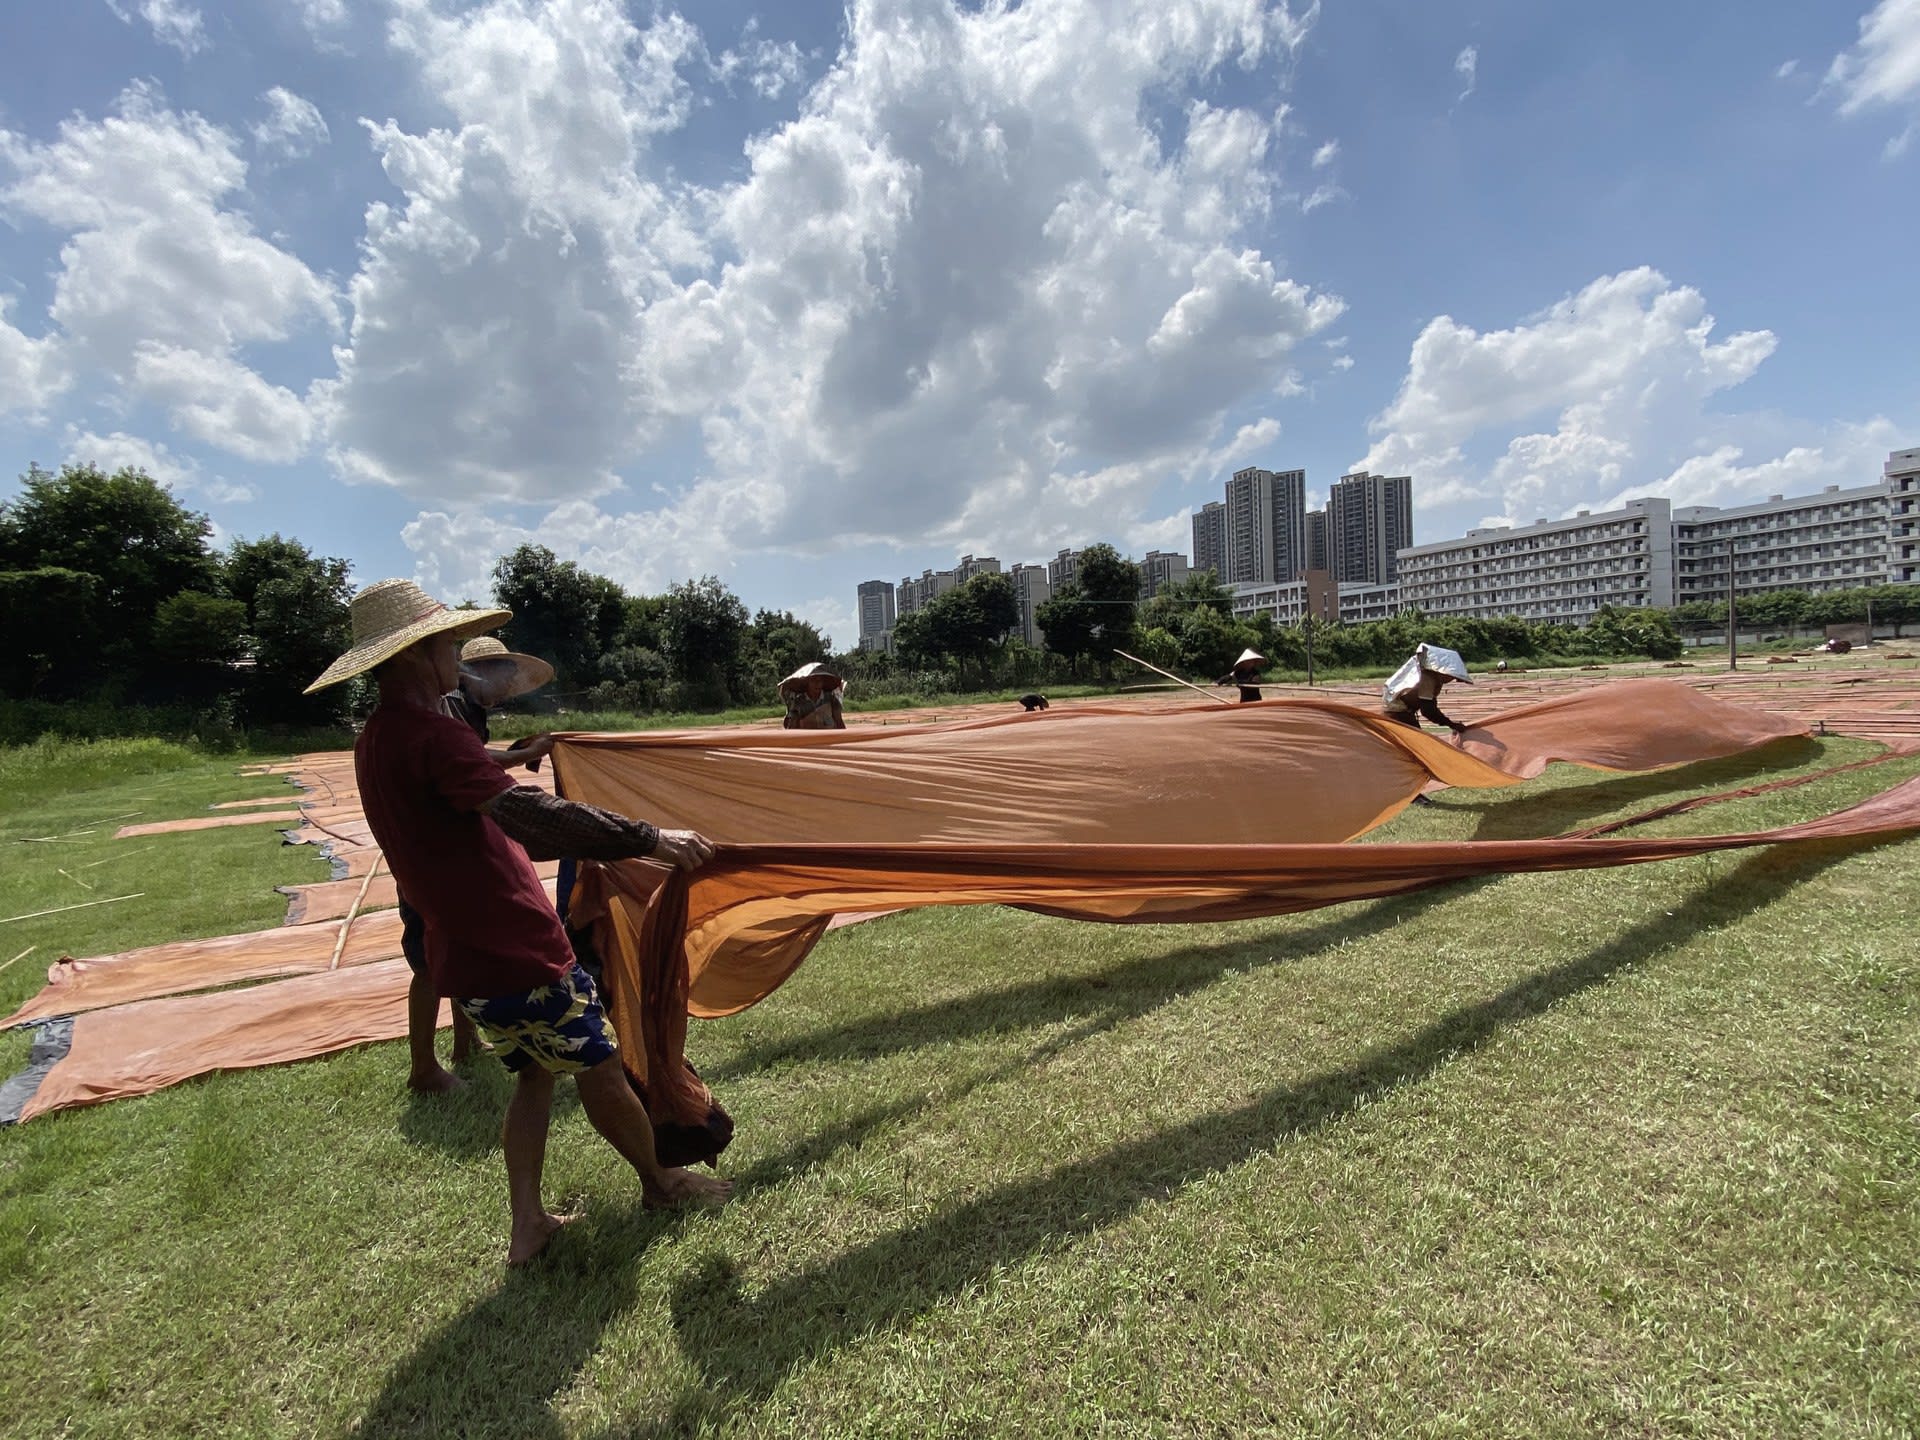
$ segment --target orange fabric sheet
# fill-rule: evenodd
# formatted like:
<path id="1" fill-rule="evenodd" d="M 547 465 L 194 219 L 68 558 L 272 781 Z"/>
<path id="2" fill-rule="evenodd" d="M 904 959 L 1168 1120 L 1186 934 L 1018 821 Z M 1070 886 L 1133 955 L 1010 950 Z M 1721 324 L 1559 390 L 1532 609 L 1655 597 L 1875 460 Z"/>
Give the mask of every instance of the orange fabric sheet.
<path id="1" fill-rule="evenodd" d="M 279 1063 L 406 1035 L 409 972 L 403 960 L 212 994 L 150 1000 L 78 1016 L 68 1054 L 52 1067 L 18 1117 L 22 1122 L 49 1111 L 146 1094 L 198 1075 Z M 440 1024 L 450 1023 L 447 1005 L 442 1002 Z"/>
<path id="2" fill-rule="evenodd" d="M 1636 770 L 1717 757 L 1804 732 L 1804 726 L 1659 681 L 1625 683 L 1495 716 L 1460 745 L 1321 698 L 1137 712 L 1108 706 L 845 732 L 748 731 L 567 737 L 554 751 L 565 794 L 673 825 L 695 826 L 725 844 L 692 882 L 645 863 L 583 867 L 580 919 L 598 909 L 614 1018 L 657 1120 L 697 1127 L 710 1100 L 683 1061 L 688 1013 L 728 1014 L 766 996 L 798 965 L 835 913 L 1002 902 L 1050 913 L 1111 921 L 1232 919 L 1392 894 L 1475 873 L 1636 863 L 1728 847 L 1902 831 L 1920 825 L 1920 792 L 1913 783 L 1814 825 L 1752 835 L 1678 840 L 1552 840 L 1396 846 L 1342 844 L 1393 815 L 1427 784 L 1508 785 L 1554 758 Z M 24 1114 L 145 1092 L 206 1071 L 288 1061 L 403 1032 L 404 966 L 377 962 L 398 952 L 398 917 L 390 912 L 360 918 L 337 974 L 298 974 L 326 966 L 338 926 L 322 923 L 78 962 L 12 1020 L 112 1006 L 77 1018 L 71 1047 Z M 300 977 L 246 989 L 120 1004 L 132 996 L 292 972 Z M 349 835 L 365 830 L 345 786 L 333 786 L 326 818 Z"/>
<path id="3" fill-rule="evenodd" d="M 799 965 L 835 912 L 960 903 L 1008 903 L 1075 918 L 1121 921 L 1219 920 L 1263 915 L 1416 889 L 1460 874 L 1668 858 L 1642 841 L 1458 843 L 1397 855 L 1401 847 L 1343 845 L 1394 815 L 1430 782 L 1473 787 L 1512 785 L 1558 758 L 1615 770 L 1651 769 L 1732 754 L 1807 733 L 1802 723 L 1717 700 L 1675 683 L 1648 679 L 1552 698 L 1488 720 L 1456 744 L 1342 702 L 1297 698 L 1243 706 L 1142 710 L 1087 707 L 895 730 L 567 736 L 554 752 L 562 793 L 612 809 L 700 829 L 727 848 L 689 883 L 650 864 L 584 867 L 576 918 L 598 924 L 616 1028 L 645 1042 L 628 1050 L 658 1122 L 694 1126 L 711 1098 L 683 1064 L 685 1016 L 733 1014 L 769 994 Z M 1751 837 L 1707 844 L 1767 843 Z"/>
<path id="4" fill-rule="evenodd" d="M 627 1051 L 630 1068 L 639 1067 L 656 1124 L 696 1128 L 711 1107 L 711 1096 L 684 1062 L 687 1015 L 733 1014 L 770 994 L 796 968 L 835 911 L 999 902 L 1071 918 L 1151 922 L 1247 919 L 1400 893 L 1477 875 L 1629 865 L 1758 845 L 1794 845 L 1907 834 L 1920 829 L 1920 778 L 1831 816 L 1783 829 L 1722 836 L 1645 839 L 1557 839 L 1400 845 L 1154 846 L 1018 846 L 993 849 L 937 844 L 900 847 L 809 845 L 727 847 L 691 877 L 633 861 L 583 869 L 583 910 L 598 910 L 616 1028 L 643 1041 Z"/>
<path id="5" fill-rule="evenodd" d="M 283 809 L 271 811 L 196 817 L 123 826 L 114 833 L 116 839 L 253 825 L 298 823 L 306 817 L 300 809 Z"/>
<path id="6" fill-rule="evenodd" d="M 85 1012 L 157 997 L 184 994 L 258 980 L 326 971 L 332 964 L 343 915 L 264 931 L 176 942 L 87 959 L 62 958 L 49 967 L 46 986 L 0 1022 L 0 1030 L 56 1016 Z M 387 910 L 373 911 L 365 903 L 353 920 L 336 966 L 343 970 L 400 956 L 402 925 L 388 889 Z M 357 891 L 361 880 L 336 882 Z M 378 877 L 368 889 L 369 900 L 381 884 Z M 555 888 L 550 878 L 544 887 L 551 898 Z M 539 867 L 550 875 L 557 865 Z"/>

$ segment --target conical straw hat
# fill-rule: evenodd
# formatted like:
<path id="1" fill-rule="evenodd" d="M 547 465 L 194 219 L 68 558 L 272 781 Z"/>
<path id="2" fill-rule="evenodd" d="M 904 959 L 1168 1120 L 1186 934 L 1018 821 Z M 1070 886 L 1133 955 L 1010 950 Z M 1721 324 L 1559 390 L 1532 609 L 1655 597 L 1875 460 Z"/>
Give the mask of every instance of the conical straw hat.
<path id="1" fill-rule="evenodd" d="M 510 619 L 512 612 L 504 609 L 454 610 L 424 594 L 411 580 L 392 579 L 375 582 L 355 595 L 350 603 L 354 645 L 305 689 L 309 694 L 367 672 L 423 638 L 449 630 L 464 638 L 493 629 Z"/>
<path id="2" fill-rule="evenodd" d="M 487 683 L 494 704 L 518 697 L 549 683 L 554 677 L 554 667 L 544 659 L 508 650 L 500 640 L 490 635 L 466 641 L 461 652 L 461 667 L 479 676 Z"/>
<path id="3" fill-rule="evenodd" d="M 844 690 L 843 678 L 832 672 L 821 662 L 810 662 L 800 666 L 791 674 L 780 681 L 777 688 L 780 693 L 784 694 L 790 686 L 799 685 L 812 678 L 819 678 L 829 683 L 827 689 L 838 688 Z"/>

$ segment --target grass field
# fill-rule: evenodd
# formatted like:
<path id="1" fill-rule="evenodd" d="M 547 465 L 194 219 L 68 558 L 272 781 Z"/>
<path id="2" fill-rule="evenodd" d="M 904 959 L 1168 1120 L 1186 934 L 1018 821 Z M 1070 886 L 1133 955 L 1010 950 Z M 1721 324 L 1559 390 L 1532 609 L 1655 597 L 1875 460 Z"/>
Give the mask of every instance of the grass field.
<path id="1" fill-rule="evenodd" d="M 0 1132 L 0 1432 L 37 1436 L 1275 1435 L 1908 1437 L 1920 1432 L 1920 961 L 1910 917 L 1920 841 L 1790 856 L 1753 852 L 1601 872 L 1509 877 L 1268 921 L 1182 928 L 1077 925 L 1000 909 L 926 911 L 836 932 L 780 993 L 739 1017 L 695 1025 L 688 1049 L 740 1126 L 720 1169 L 742 1183 L 725 1212 L 659 1218 L 563 1089 L 550 1146 L 546 1189 L 588 1213 L 528 1272 L 504 1273 L 505 1192 L 495 1135 L 507 1085 L 490 1060 L 453 1099 L 408 1098 L 399 1044 L 212 1080 Z M 40 947 L 0 976 L 0 1004 L 33 992 L 46 959 L 278 921 L 273 884 L 325 877 L 321 862 L 258 828 L 113 843 L 105 818 L 140 809 L 153 819 L 276 788 L 219 760 L 141 741 L 0 752 L 5 915 L 88 897 L 58 869 L 141 900 L 0 926 L 0 957 Z M 1872 753 L 1860 742 L 1825 740 L 1779 754 L 1627 778 L 1557 767 L 1540 781 L 1408 811 L 1375 839 L 1528 837 Z M 1648 831 L 1746 830 L 1823 814 L 1920 769 L 1900 761 L 1651 825 Z"/>

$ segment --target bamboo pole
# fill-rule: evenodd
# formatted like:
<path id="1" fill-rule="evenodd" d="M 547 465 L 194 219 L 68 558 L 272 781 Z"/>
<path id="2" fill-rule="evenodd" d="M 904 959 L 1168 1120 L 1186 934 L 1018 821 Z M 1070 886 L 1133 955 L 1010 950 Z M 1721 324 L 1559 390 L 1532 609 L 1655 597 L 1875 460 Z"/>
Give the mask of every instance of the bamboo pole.
<path id="1" fill-rule="evenodd" d="M 144 892 L 137 892 L 127 895 L 112 897 L 26 913 L 10 917 L 0 918 L 0 924 L 12 923 L 16 921 L 39 917 L 126 900 L 143 897 Z"/>
<path id="2" fill-rule="evenodd" d="M 1134 663 L 1138 664 L 1196 692 L 1217 703 L 1232 708 L 1234 703 L 1214 694 L 1202 687 L 1187 681 L 1122 650 L 1116 648 L 1113 653 Z"/>
<path id="3" fill-rule="evenodd" d="M 341 959 L 351 926 L 355 920 L 366 895 L 385 857 L 377 854 L 360 889 L 341 924 L 328 968 L 329 972 L 336 970 Z"/>

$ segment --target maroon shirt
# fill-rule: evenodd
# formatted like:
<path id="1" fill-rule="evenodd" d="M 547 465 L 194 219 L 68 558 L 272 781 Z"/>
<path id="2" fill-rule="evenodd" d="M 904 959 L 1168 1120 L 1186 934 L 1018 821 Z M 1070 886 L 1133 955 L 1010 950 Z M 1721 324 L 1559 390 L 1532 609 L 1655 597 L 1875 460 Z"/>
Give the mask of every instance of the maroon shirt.
<path id="1" fill-rule="evenodd" d="M 448 997 L 477 999 L 528 991 L 558 979 L 573 962 L 571 947 L 525 851 L 477 808 L 515 784 L 465 723 L 445 715 L 407 707 L 381 705 L 371 715 L 355 746 L 356 771 L 363 810 L 399 889 L 426 920 L 426 967 L 436 991 Z"/>

